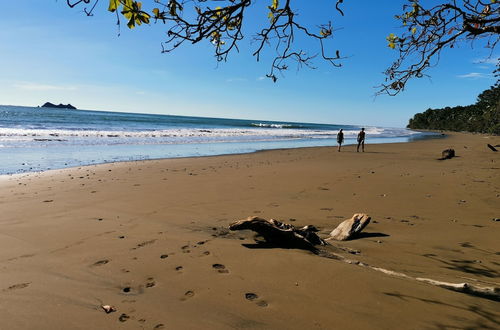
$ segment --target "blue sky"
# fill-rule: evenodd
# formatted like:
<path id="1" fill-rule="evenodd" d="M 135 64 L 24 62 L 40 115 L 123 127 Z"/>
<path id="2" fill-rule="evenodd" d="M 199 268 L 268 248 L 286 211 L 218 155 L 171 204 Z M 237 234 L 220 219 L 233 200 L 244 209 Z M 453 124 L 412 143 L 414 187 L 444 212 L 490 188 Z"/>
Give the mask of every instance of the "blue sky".
<path id="1" fill-rule="evenodd" d="M 400 11 L 404 1 L 385 1 L 383 6 L 377 1 L 346 1 L 344 8 L 347 16 L 341 18 L 333 7 L 334 1 L 318 0 L 313 2 L 317 7 L 300 7 L 299 18 L 305 23 L 313 26 L 331 20 L 335 28 L 343 28 L 336 32 L 331 47 L 350 57 L 343 61 L 343 68 L 336 68 L 316 60 L 317 69 L 291 70 L 276 83 L 263 78 L 269 69 L 271 52 L 266 53 L 258 63 L 252 55 L 251 33 L 242 41 L 240 54 L 232 54 L 227 62 L 218 64 L 211 54 L 212 45 L 207 42 L 193 46 L 187 45 L 170 54 L 161 54 L 161 43 L 164 39 L 166 28 L 160 24 L 139 27 L 130 31 L 124 24 L 118 37 L 115 15 L 106 11 L 106 1 L 102 0 L 93 17 L 84 16 L 81 6 L 70 10 L 65 0 L 25 0 L 4 2 L 1 7 L 5 13 L 0 31 L 0 104 L 36 106 L 48 101 L 55 103 L 71 103 L 81 109 L 218 117 L 403 127 L 414 114 L 430 108 L 471 104 L 482 90 L 489 88 L 495 81 L 490 75 L 494 64 L 477 62 L 491 54 L 478 43 L 474 48 L 465 45 L 443 54 L 439 65 L 428 72 L 433 78 L 416 80 L 409 83 L 405 92 L 395 97 L 381 96 L 374 98 L 375 86 L 384 80 L 382 73 L 398 54 L 387 47 L 385 38 L 390 32 L 398 34 L 398 22 L 392 17 Z M 257 9 L 248 18 L 250 31 L 266 13 L 265 7 L 260 13 Z M 255 4 L 266 6 L 265 0 Z"/>

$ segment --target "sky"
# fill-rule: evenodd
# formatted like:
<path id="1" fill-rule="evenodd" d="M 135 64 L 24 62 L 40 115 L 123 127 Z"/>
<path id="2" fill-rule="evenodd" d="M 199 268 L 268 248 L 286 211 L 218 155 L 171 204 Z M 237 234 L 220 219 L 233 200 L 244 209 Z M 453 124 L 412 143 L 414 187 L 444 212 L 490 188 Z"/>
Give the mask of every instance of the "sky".
<path id="1" fill-rule="evenodd" d="M 264 75 L 269 71 L 273 51 L 268 49 L 258 63 L 252 55 L 255 46 L 251 37 L 267 16 L 266 1 L 256 1 L 253 6 L 262 6 L 249 14 L 245 38 L 241 43 L 239 53 L 231 54 L 227 62 L 218 63 L 213 56 L 213 47 L 208 41 L 193 45 L 187 44 L 168 54 L 161 54 L 161 42 L 165 40 L 166 26 L 152 23 L 129 30 L 123 23 L 119 33 L 114 14 L 107 11 L 107 0 L 101 0 L 91 18 L 83 13 L 83 4 L 71 9 L 64 0 L 25 0 L 2 2 L 3 14 L 0 33 L 0 105 L 38 106 L 48 101 L 55 103 L 70 103 L 81 109 L 210 117 L 233 118 L 393 127 L 404 127 L 415 113 L 431 108 L 473 104 L 479 93 L 496 83 L 491 74 L 498 51 L 486 60 L 492 53 L 479 43 L 457 47 L 442 54 L 439 65 L 428 71 L 431 77 L 411 81 L 404 92 L 394 97 L 384 95 L 375 97 L 376 86 L 384 81 L 383 71 L 396 59 L 397 52 L 387 47 L 386 35 L 399 32 L 399 24 L 393 17 L 402 11 L 403 0 L 363 1 L 345 1 L 343 18 L 337 13 L 332 0 L 296 1 L 301 4 L 297 18 L 306 25 L 314 27 L 330 20 L 336 30 L 329 46 L 333 53 L 337 48 L 346 57 L 339 69 L 319 60 L 314 62 L 316 69 L 303 68 L 297 71 L 294 66 L 274 83 Z M 314 49 L 309 41 L 297 37 L 297 41 L 305 49 Z M 143 0 L 144 9 L 152 9 L 152 0 Z"/>

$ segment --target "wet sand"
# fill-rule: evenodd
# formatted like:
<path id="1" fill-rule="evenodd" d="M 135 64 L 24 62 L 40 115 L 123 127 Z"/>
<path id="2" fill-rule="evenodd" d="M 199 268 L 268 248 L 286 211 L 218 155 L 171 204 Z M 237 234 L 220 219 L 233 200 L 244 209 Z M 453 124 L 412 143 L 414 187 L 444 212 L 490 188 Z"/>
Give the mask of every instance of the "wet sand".
<path id="1" fill-rule="evenodd" d="M 400 144 L 366 145 L 366 153 L 355 153 L 355 146 L 346 146 L 339 154 L 335 147 L 265 151 L 251 154 L 118 163 L 0 177 L 0 328 L 11 329 L 371 329 L 495 329 L 500 327 L 499 299 L 457 292 L 414 280 L 421 278 L 493 288 L 500 286 L 500 221 L 493 220 L 500 217 L 500 154 L 487 149 L 486 144 L 499 145 L 500 137 L 453 133 L 448 138 Z M 343 220 L 359 212 L 367 213 L 373 218 L 362 236 L 354 240 L 334 243 L 327 250 L 354 261 L 350 263 L 318 256 L 306 250 L 263 247 L 256 243 L 252 232 L 228 232 L 230 222 L 249 216 L 278 219 L 298 226 L 313 224 L 324 237 Z M 452 147 L 459 157 L 439 162 L 441 150 Z M 358 263 L 405 274 L 408 278 L 393 276 Z M 117 311 L 107 314 L 99 307 L 103 304 L 113 305 Z"/>

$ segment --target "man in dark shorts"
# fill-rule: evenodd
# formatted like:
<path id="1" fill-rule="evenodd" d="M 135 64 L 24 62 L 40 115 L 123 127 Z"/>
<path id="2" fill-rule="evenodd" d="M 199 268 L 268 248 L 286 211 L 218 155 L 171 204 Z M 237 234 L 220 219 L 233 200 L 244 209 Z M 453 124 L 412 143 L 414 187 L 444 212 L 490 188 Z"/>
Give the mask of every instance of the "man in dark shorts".
<path id="1" fill-rule="evenodd" d="M 357 140 L 358 143 L 357 148 L 357 152 L 359 152 L 359 148 L 361 145 L 362 149 L 362 152 L 364 152 L 365 133 L 365 128 L 362 128 L 360 132 L 358 133 Z"/>
<path id="2" fill-rule="evenodd" d="M 339 153 L 341 149 L 341 146 L 344 140 L 344 136 L 343 129 L 340 129 L 340 130 L 337 135 L 338 151 Z"/>

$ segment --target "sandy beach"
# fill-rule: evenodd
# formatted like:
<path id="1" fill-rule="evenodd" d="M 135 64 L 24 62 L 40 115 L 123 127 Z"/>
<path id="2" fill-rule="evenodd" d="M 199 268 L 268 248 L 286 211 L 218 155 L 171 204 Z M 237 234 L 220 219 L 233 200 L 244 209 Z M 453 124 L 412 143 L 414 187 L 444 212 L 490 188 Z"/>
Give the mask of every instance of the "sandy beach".
<path id="1" fill-rule="evenodd" d="M 355 146 L 345 146 L 340 154 L 335 147 L 306 148 L 268 151 L 238 155 L 116 163 L 0 177 L 0 329 L 410 329 L 498 329 L 500 325 L 500 307 L 498 299 L 453 291 L 414 279 L 425 278 L 452 283 L 468 283 L 499 290 L 500 262 L 500 208 L 500 155 L 487 148 L 485 144 L 499 145 L 500 138 L 482 135 L 451 133 L 448 138 L 396 144 L 366 145 L 366 153 L 356 153 Z M 320 229 L 319 236 L 325 237 L 341 222 L 360 212 L 369 214 L 373 219 L 359 239 L 332 243 L 328 250 L 354 262 L 325 258 L 301 249 L 263 248 L 254 242 L 254 233 L 246 231 L 231 232 L 226 229 L 231 222 L 250 216 L 276 219 L 298 226 L 313 225 Z M 442 149 L 454 148 L 458 157 L 439 162 Z M 100 305 L 113 305 L 117 311 L 106 315 Z M 375 268 L 406 274 L 406 278 L 379 271 Z"/>

